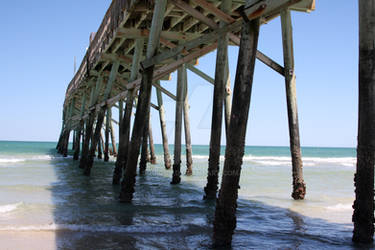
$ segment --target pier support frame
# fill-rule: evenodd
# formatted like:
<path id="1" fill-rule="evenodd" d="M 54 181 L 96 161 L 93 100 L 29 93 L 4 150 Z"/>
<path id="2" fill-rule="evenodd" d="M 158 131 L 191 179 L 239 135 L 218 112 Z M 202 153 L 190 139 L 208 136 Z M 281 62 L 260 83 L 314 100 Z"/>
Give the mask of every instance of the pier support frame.
<path id="1" fill-rule="evenodd" d="M 130 130 L 131 118 L 133 107 L 135 92 L 135 90 L 129 90 L 127 97 L 125 111 L 121 125 L 120 133 L 121 133 L 119 144 L 118 155 L 116 161 L 112 184 L 115 185 L 121 184 L 120 183 L 123 171 L 126 167 L 129 145 Z M 139 64 L 143 54 L 144 38 L 136 40 L 135 48 L 133 58 L 131 72 L 130 81 L 134 81 L 137 77 L 139 68 Z"/>
<path id="2" fill-rule="evenodd" d="M 89 176 L 91 173 L 91 167 L 92 169 L 95 154 L 95 150 L 100 137 L 102 125 L 104 120 L 105 112 L 107 108 L 106 106 L 101 106 L 98 115 L 95 131 L 93 138 L 91 142 L 91 145 L 89 153 L 89 157 L 86 166 L 85 165 L 84 175 Z M 112 66 L 110 74 L 105 90 L 103 97 L 105 101 L 111 93 L 113 84 L 116 78 L 117 72 L 118 74 L 119 65 L 120 65 L 118 61 L 117 61 L 112 64 Z"/>
<path id="3" fill-rule="evenodd" d="M 306 192 L 306 186 L 303 177 L 303 170 L 300 143 L 299 128 L 296 93 L 296 80 L 294 68 L 293 39 L 291 17 L 290 10 L 286 9 L 281 11 L 281 24 L 282 30 L 284 59 L 285 77 L 286 91 L 287 103 L 288 117 L 290 141 L 290 148 L 292 160 L 293 178 L 293 188 L 292 197 L 296 200 L 300 200 L 304 199 Z"/>
<path id="4" fill-rule="evenodd" d="M 353 241 L 359 243 L 369 243 L 373 242 L 374 230 L 374 175 L 375 153 L 375 67 L 375 50 L 374 45 L 375 29 L 374 25 L 375 21 L 374 0 L 359 0 L 359 112 L 358 135 L 357 158 L 356 174 L 354 179 L 355 183 L 355 199 L 353 207 L 354 211 L 352 220 L 354 221 Z"/>
<path id="5" fill-rule="evenodd" d="M 205 193 L 204 199 L 212 200 L 216 198 L 216 195 L 218 187 L 218 180 L 220 160 L 221 146 L 222 122 L 225 87 L 226 87 L 228 74 L 227 75 L 228 45 L 228 34 L 223 34 L 218 40 L 218 44 L 216 62 L 215 76 L 214 91 L 213 103 L 212 116 L 211 131 L 210 142 L 209 161 L 208 168 L 207 185 L 204 189 Z"/>
<path id="6" fill-rule="evenodd" d="M 146 116 L 150 105 L 151 91 L 153 79 L 154 66 L 152 66 L 143 70 L 139 97 L 135 119 L 132 134 L 132 138 L 129 150 L 128 155 L 124 178 L 121 189 L 120 198 L 120 202 L 131 202 L 133 197 L 137 165 L 143 129 L 146 124 Z M 163 25 L 164 16 L 167 3 L 167 0 L 155 1 L 155 5 L 147 49 L 146 59 L 149 59 L 153 57 L 157 50 Z"/>
<path id="7" fill-rule="evenodd" d="M 246 130 L 248 118 L 250 103 L 252 86 L 260 23 L 259 19 L 248 22 L 244 22 L 242 27 L 240 44 L 235 83 L 233 97 L 230 125 L 225 156 L 225 161 L 221 186 L 216 204 L 216 208 L 214 222 L 214 245 L 218 247 L 221 246 L 230 246 L 234 230 L 236 226 L 236 212 L 239 182 L 243 157 L 244 153 Z"/>
<path id="8" fill-rule="evenodd" d="M 157 99 L 159 110 L 159 117 L 161 130 L 163 147 L 164 157 L 164 164 L 166 169 L 170 169 L 171 167 L 171 161 L 169 151 L 168 139 L 166 129 L 165 115 L 165 111 L 163 102 L 162 95 L 161 91 L 157 88 L 156 89 Z M 160 81 L 159 80 L 158 85 L 160 85 Z"/>

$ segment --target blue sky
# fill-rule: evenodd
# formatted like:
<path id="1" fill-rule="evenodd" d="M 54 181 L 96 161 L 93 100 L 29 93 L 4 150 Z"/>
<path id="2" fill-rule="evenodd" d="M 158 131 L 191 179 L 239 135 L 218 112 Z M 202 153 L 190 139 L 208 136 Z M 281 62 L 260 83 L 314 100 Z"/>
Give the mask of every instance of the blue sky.
<path id="1" fill-rule="evenodd" d="M 61 127 L 62 106 L 66 88 L 73 75 L 73 63 L 75 55 L 79 65 L 88 45 L 90 31 L 96 31 L 111 0 L 51 1 L 22 1 L 4 1 L 0 10 L 0 19 L 2 58 L 0 62 L 0 140 L 57 141 Z M 329 146 L 352 147 L 356 145 L 357 124 L 358 62 L 358 12 L 357 1 L 343 1 L 335 0 L 327 1 L 317 0 L 316 11 L 309 14 L 293 12 L 293 20 L 298 103 L 301 139 L 301 144 L 305 146 Z M 246 141 L 246 145 L 288 145 L 289 141 L 286 107 L 285 86 L 283 78 L 258 61 L 256 66 Z M 189 71 L 189 96 L 191 104 L 191 131 L 193 144 L 209 144 L 213 86 Z M 282 44 L 279 18 L 261 27 L 259 49 L 282 65 Z M 164 95 L 166 109 L 167 125 L 170 143 L 173 143 L 174 103 Z M 199 60 L 199 68 L 214 77 L 216 53 L 212 53 Z M 230 47 L 229 51 L 232 85 L 234 81 L 238 48 Z M 156 144 L 161 141 L 158 114 L 153 110 L 152 119 Z M 163 86 L 174 92 L 176 87 L 175 81 L 177 77 L 174 73 L 172 81 L 162 82 Z M 152 101 L 156 103 L 155 92 Z"/>

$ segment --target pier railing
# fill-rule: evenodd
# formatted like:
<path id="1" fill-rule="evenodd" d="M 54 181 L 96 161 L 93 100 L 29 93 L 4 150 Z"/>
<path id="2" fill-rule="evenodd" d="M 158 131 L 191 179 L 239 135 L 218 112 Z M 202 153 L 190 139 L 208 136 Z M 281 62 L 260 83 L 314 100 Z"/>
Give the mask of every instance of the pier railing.
<path id="1" fill-rule="evenodd" d="M 90 75 L 90 72 L 99 60 L 101 55 L 105 50 L 107 46 L 111 41 L 117 29 L 120 25 L 124 18 L 124 13 L 138 0 L 113 0 L 110 6 L 105 15 L 101 24 L 90 44 L 79 68 L 75 75 L 69 84 L 66 93 L 66 99 L 70 96 L 74 90 L 78 88 L 85 78 Z"/>

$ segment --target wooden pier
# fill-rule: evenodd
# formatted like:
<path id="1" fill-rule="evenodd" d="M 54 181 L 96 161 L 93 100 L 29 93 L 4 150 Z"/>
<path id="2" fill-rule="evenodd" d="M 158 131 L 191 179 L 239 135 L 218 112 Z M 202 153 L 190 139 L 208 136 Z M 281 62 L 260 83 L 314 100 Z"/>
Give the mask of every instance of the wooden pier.
<path id="1" fill-rule="evenodd" d="M 216 199 L 218 187 L 221 133 L 224 122 L 227 138 L 226 153 L 221 186 L 217 200 L 214 227 L 214 244 L 218 246 L 229 245 L 236 225 L 236 204 L 250 102 L 252 82 L 256 59 L 285 77 L 291 153 L 293 170 L 292 175 L 292 197 L 297 200 L 305 198 L 306 187 L 304 182 L 300 144 L 296 92 L 296 82 L 293 53 L 292 11 L 310 12 L 315 9 L 315 0 L 120 0 L 113 0 L 97 32 L 90 35 L 90 45 L 77 72 L 67 88 L 63 112 L 63 125 L 57 148 L 60 153 L 67 155 L 68 142 L 70 133 L 74 130 L 74 160 L 81 160 L 79 165 L 85 175 L 90 175 L 96 151 L 104 151 L 104 160 L 108 160 L 110 148 L 109 139 L 116 146 L 113 126 L 118 124 L 119 138 L 118 150 L 114 145 L 112 151 L 117 158 L 114 168 L 113 185 L 121 184 L 121 194 L 119 198 L 120 202 L 131 202 L 133 196 L 139 156 L 141 152 L 140 172 L 143 174 L 147 164 L 149 142 L 152 164 L 155 160 L 153 149 L 152 128 L 150 121 L 150 108 L 156 109 L 159 113 L 164 153 L 164 164 L 166 169 L 171 169 L 171 184 L 179 184 L 181 180 L 181 147 L 182 125 L 185 129 L 187 175 L 193 174 L 193 168 L 187 92 L 188 87 L 187 70 L 194 72 L 214 85 L 214 95 L 212 115 L 210 147 L 207 182 L 204 199 Z M 259 30 L 262 25 L 280 16 L 284 58 L 283 66 L 257 50 Z M 163 97 L 170 98 L 176 102 L 175 121 L 175 133 L 173 165 L 168 147 Z M 211 78 L 194 66 L 199 58 L 217 49 L 215 79 Z M 228 46 L 240 46 L 233 96 L 231 94 L 228 65 Z M 178 71 L 176 94 L 172 93 L 162 87 L 159 81 L 170 79 L 170 73 Z M 151 92 L 154 87 L 157 95 L 157 104 L 151 103 Z M 111 113 L 112 108 L 119 108 L 119 120 L 115 120 Z M 134 122 L 131 115 L 135 107 Z M 102 129 L 105 133 L 104 141 L 102 137 Z M 134 127 L 130 135 L 131 123 Z"/>

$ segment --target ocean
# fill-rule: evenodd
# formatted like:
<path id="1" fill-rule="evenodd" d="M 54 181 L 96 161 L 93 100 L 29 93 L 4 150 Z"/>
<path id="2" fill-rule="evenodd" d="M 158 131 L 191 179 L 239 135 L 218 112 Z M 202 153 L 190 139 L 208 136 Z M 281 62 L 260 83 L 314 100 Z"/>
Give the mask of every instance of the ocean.
<path id="1" fill-rule="evenodd" d="M 122 204 L 118 202 L 119 188 L 111 185 L 114 162 L 114 157 L 107 163 L 96 159 L 90 177 L 85 177 L 70 156 L 64 158 L 56 153 L 54 142 L 8 142 L 2 141 L 0 147 L 0 249 L 209 249 L 211 244 L 212 226 L 215 202 L 203 201 L 203 188 L 206 183 L 208 156 L 208 146 L 193 146 L 193 176 L 182 176 L 181 185 L 170 185 L 172 171 L 164 169 L 161 145 L 155 145 L 158 165 L 148 165 L 145 176 L 137 176 L 136 192 L 132 204 Z M 302 201 L 294 201 L 291 197 L 292 186 L 290 156 L 288 147 L 250 147 L 246 147 L 240 183 L 237 217 L 237 226 L 233 238 L 232 249 L 340 249 L 373 248 L 374 246 L 354 246 L 351 241 L 353 226 L 351 220 L 354 195 L 353 177 L 355 172 L 356 152 L 354 148 L 303 148 L 304 176 L 307 187 L 306 199 Z M 185 165 L 183 160 L 181 173 L 185 173 Z"/>

